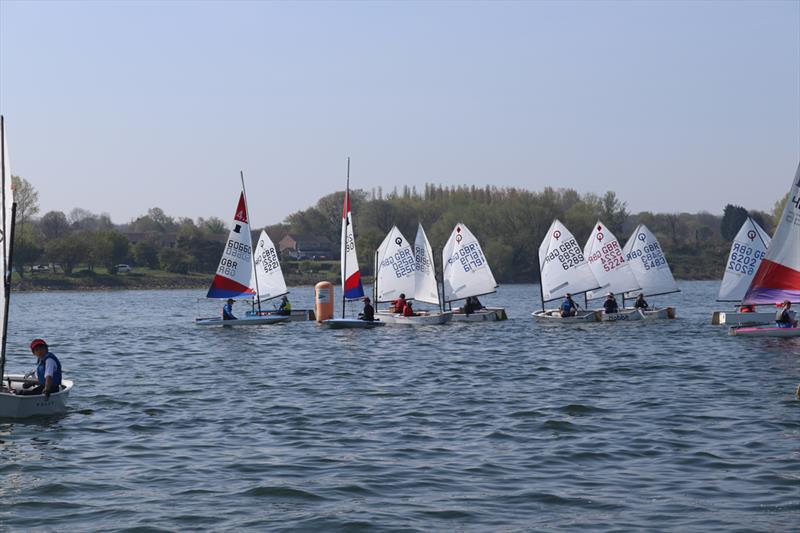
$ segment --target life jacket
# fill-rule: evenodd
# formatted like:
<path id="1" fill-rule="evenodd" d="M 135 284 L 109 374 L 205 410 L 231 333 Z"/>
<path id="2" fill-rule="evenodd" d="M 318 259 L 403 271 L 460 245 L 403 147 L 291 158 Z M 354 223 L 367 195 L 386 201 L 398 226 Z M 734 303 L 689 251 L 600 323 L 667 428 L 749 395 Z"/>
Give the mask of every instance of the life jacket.
<path id="1" fill-rule="evenodd" d="M 406 300 L 401 298 L 396 299 L 398 300 L 393 301 L 392 305 L 393 305 L 395 311 L 393 312 L 398 313 L 404 313 L 405 308 L 406 304 Z"/>
<path id="2" fill-rule="evenodd" d="M 232 306 L 229 304 L 227 304 L 223 306 L 222 313 L 222 317 L 224 320 L 227 319 L 235 319 L 235 317 L 232 312 Z"/>
<path id="3" fill-rule="evenodd" d="M 568 313 L 572 310 L 573 305 L 571 301 L 565 298 L 562 303 L 561 305 L 561 309 L 564 313 Z"/>
<path id="4" fill-rule="evenodd" d="M 780 324 L 792 324 L 792 318 L 790 313 L 788 309 L 780 309 L 776 314 L 776 322 Z"/>
<path id="5" fill-rule="evenodd" d="M 291 310 L 291 304 L 288 299 L 287 301 L 282 301 L 282 302 L 279 308 L 281 310 L 290 312 Z"/>
<path id="6" fill-rule="evenodd" d="M 39 385 L 44 386 L 46 382 L 45 373 L 47 359 L 51 359 L 55 362 L 56 368 L 53 373 L 52 380 L 52 387 L 51 392 L 57 392 L 60 388 L 62 381 L 62 371 L 60 362 L 54 354 L 49 352 L 37 363 L 36 372 Z"/>
<path id="7" fill-rule="evenodd" d="M 414 316 L 414 314 L 412 306 L 408 303 L 407 302 L 404 306 L 403 311 L 403 316 L 408 316 L 406 317 Z"/>

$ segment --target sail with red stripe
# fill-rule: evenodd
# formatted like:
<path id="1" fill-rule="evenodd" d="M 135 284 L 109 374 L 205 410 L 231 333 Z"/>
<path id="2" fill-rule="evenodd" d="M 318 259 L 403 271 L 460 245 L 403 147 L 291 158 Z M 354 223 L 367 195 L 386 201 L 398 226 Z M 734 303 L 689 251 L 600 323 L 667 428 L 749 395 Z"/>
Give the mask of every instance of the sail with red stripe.
<path id="1" fill-rule="evenodd" d="M 253 258 L 251 236 L 248 216 L 244 193 L 242 192 L 239 199 L 230 232 L 215 276 L 207 294 L 207 298 L 231 298 L 235 299 L 256 296 L 256 291 L 252 285 L 253 278 L 252 273 Z"/>
<path id="2" fill-rule="evenodd" d="M 789 192 L 789 197 L 770 245 L 743 299 L 743 305 L 779 303 L 788 300 L 794 303 L 800 302 L 800 166 L 799 164 Z"/>
<path id="3" fill-rule="evenodd" d="M 345 192 L 342 224 L 341 247 L 342 287 L 345 299 L 355 299 L 362 298 L 364 294 L 357 258 L 352 220 L 349 192 L 349 179 L 348 186 Z"/>

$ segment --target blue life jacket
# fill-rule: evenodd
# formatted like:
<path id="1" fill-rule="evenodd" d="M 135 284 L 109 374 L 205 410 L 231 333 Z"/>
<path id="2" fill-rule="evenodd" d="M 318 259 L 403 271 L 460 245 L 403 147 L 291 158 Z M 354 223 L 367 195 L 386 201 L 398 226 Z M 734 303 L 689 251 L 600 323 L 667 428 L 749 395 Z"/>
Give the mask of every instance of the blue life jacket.
<path id="1" fill-rule="evenodd" d="M 565 298 L 562 303 L 561 305 L 561 309 L 566 313 L 571 312 L 569 311 L 573 308 L 572 304 L 569 300 Z"/>
<path id="2" fill-rule="evenodd" d="M 226 303 L 223 308 L 223 319 L 235 319 L 237 318 L 233 315 L 232 308 L 231 304 Z"/>
<path id="3" fill-rule="evenodd" d="M 62 370 L 60 362 L 54 354 L 48 352 L 39 362 L 36 368 L 36 372 L 39 384 L 40 385 L 44 386 L 46 382 L 45 376 L 46 360 L 51 359 L 55 362 L 56 368 L 54 371 L 52 378 L 51 392 L 57 392 L 59 389 L 62 382 Z"/>

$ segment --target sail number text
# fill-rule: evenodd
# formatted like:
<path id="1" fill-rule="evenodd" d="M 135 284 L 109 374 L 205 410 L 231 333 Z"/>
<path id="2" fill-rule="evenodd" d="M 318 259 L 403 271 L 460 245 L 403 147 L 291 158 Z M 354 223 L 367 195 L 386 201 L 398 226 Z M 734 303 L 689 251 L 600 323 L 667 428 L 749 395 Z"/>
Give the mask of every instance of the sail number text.
<path id="1" fill-rule="evenodd" d="M 740 243 L 734 243 L 729 262 L 727 266 L 727 270 L 748 275 L 754 275 L 756 267 L 760 261 L 767 254 L 765 252 Z"/>
<path id="2" fill-rule="evenodd" d="M 563 243 L 559 246 L 551 251 L 545 258 L 545 263 L 552 261 L 557 259 L 565 271 L 572 267 L 579 265 L 584 262 L 585 259 L 582 251 L 576 240 L 574 238 Z"/>
<path id="3" fill-rule="evenodd" d="M 473 242 L 463 246 L 453 256 L 448 259 L 448 264 L 454 264 L 458 262 L 466 273 L 482 267 L 486 264 L 486 261 L 481 250 L 477 244 Z"/>
<path id="4" fill-rule="evenodd" d="M 665 257 L 658 243 L 654 242 L 646 245 L 639 249 L 635 249 L 627 254 L 627 260 L 640 259 L 645 270 L 656 269 L 667 265 Z"/>
<path id="5" fill-rule="evenodd" d="M 398 279 L 402 278 L 414 273 L 416 269 L 415 260 L 410 248 L 404 248 L 395 253 L 393 256 L 389 256 L 382 260 L 381 266 L 392 266 L 393 271 Z"/>
<path id="6" fill-rule="evenodd" d="M 593 263 L 599 260 L 605 272 L 609 272 L 625 263 L 622 252 L 618 242 L 615 240 L 602 246 L 601 249 L 596 251 L 587 257 L 588 263 Z"/>
<path id="7" fill-rule="evenodd" d="M 280 268 L 277 253 L 274 247 L 269 248 L 264 250 L 255 258 L 255 262 L 258 267 L 260 265 L 265 273 L 269 273 Z"/>

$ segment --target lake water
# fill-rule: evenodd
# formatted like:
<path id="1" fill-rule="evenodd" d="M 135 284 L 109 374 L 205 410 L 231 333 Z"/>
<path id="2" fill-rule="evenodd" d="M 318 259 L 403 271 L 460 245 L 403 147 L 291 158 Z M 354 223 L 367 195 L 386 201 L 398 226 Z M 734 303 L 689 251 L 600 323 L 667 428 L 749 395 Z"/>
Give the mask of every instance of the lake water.
<path id="1" fill-rule="evenodd" d="M 800 340 L 730 338 L 724 328 L 710 326 L 710 312 L 728 304 L 715 304 L 717 282 L 684 282 L 680 294 L 651 298 L 650 303 L 677 305 L 678 320 L 562 327 L 534 322 L 529 314 L 540 302 L 536 285 L 507 285 L 482 301 L 506 306 L 510 320 L 501 323 L 453 324 L 438 327 L 329 331 L 311 322 L 238 329 L 203 329 L 193 325 L 202 291 L 168 291 L 13 294 L 7 369 L 20 372 L 34 366 L 27 345 L 33 337 L 45 337 L 75 383 L 68 415 L 45 421 L 0 423 L 0 530 L 114 531 L 118 530 L 497 531 L 570 530 L 593 531 L 789 531 L 800 525 L 800 403 L 794 396 L 800 377 Z M 311 287 L 291 291 L 295 308 L 312 306 Z"/>

